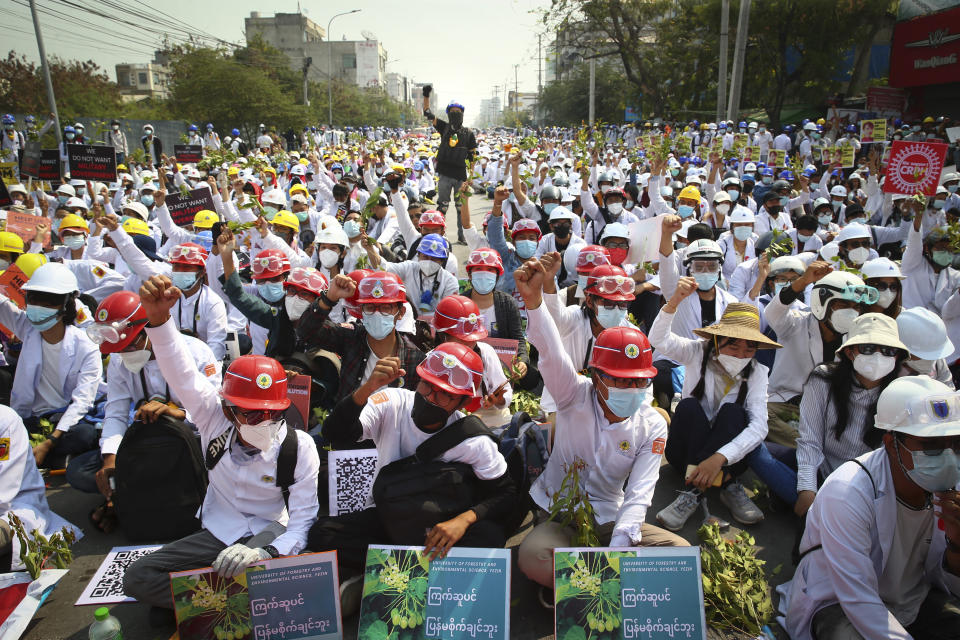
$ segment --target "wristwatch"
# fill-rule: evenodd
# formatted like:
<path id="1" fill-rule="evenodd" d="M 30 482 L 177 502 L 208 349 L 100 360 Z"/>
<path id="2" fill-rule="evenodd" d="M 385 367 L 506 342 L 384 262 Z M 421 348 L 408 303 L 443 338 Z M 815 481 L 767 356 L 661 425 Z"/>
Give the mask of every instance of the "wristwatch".
<path id="1" fill-rule="evenodd" d="M 280 555 L 279 551 L 272 545 L 266 545 L 262 547 L 272 558 L 278 558 Z"/>

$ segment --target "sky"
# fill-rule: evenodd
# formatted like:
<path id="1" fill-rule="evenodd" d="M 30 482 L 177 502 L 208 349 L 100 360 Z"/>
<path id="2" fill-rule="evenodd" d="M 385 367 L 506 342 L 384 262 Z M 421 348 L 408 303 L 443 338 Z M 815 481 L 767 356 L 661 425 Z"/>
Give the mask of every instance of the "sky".
<path id="1" fill-rule="evenodd" d="M 538 73 L 537 33 L 543 33 L 539 10 L 548 8 L 551 0 L 415 0 L 406 3 L 393 0 L 353 0 L 346 2 L 281 0 L 276 2 L 169 0 L 157 4 L 120 0 L 37 0 L 46 53 L 69 59 L 91 60 L 101 66 L 115 82 L 115 64 L 148 62 L 167 31 L 174 42 L 185 39 L 185 30 L 191 27 L 230 43 L 244 44 L 244 18 L 259 10 L 264 16 L 301 11 L 324 28 L 332 15 L 358 7 L 361 12 L 336 18 L 331 26 L 332 39 L 362 40 L 361 31 L 369 31 L 377 37 L 388 54 L 387 72 L 400 72 L 417 82 L 432 82 L 444 104 L 454 99 L 466 105 L 465 119 L 469 122 L 478 114 L 481 99 L 493 96 L 494 86 L 499 86 L 501 100 L 505 83 L 511 91 L 516 81 L 520 91 L 537 91 Z M 0 56 L 12 50 L 36 63 L 40 59 L 27 0 L 0 0 Z M 164 26 L 150 27 L 156 22 L 181 24 L 175 32 Z M 135 16 L 135 12 L 149 12 L 156 20 Z M 117 19 L 132 22 L 136 27 L 117 23 Z M 542 42 L 544 57 L 548 39 L 545 35 Z"/>

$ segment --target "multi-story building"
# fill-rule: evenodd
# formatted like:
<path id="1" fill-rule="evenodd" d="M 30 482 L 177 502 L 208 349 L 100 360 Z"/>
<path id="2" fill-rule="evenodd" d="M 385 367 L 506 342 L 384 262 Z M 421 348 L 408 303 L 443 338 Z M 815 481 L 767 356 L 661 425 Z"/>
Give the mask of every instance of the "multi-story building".
<path id="1" fill-rule="evenodd" d="M 162 100 L 169 98 L 169 70 L 165 57 L 158 50 L 153 61 L 146 63 L 124 63 L 115 65 L 117 83 L 122 99 L 126 102 L 133 102 L 150 98 L 151 99 Z"/>

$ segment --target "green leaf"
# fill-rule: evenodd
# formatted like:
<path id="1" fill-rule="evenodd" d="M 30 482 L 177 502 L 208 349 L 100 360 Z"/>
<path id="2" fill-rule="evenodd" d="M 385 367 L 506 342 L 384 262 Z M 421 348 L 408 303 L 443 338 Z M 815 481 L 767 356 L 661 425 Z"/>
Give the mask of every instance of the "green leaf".
<path id="1" fill-rule="evenodd" d="M 567 629 L 562 636 L 561 640 L 586 640 L 587 636 L 585 631 L 582 627 L 574 626 Z"/>
<path id="2" fill-rule="evenodd" d="M 390 635 L 388 625 L 382 620 L 376 620 L 367 628 L 366 633 L 362 634 L 363 640 L 388 640 Z"/>

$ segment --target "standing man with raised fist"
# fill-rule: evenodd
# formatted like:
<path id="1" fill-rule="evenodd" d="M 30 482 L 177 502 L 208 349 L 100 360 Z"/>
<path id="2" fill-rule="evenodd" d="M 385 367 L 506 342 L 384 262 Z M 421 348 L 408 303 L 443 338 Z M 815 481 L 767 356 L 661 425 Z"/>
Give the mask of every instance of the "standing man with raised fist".
<path id="1" fill-rule="evenodd" d="M 423 102 L 424 114 L 432 123 L 441 136 L 441 140 L 436 159 L 436 171 L 439 176 L 437 192 L 437 209 L 445 215 L 451 198 L 451 193 L 457 193 L 467 177 L 466 162 L 469 158 L 471 163 L 478 145 L 474 133 L 468 128 L 463 126 L 464 106 L 452 100 L 445 109 L 450 122 L 439 119 L 429 110 L 432 85 L 424 85 L 423 90 Z M 466 244 L 460 217 L 460 206 L 455 203 L 457 213 L 458 235 L 458 244 Z"/>

